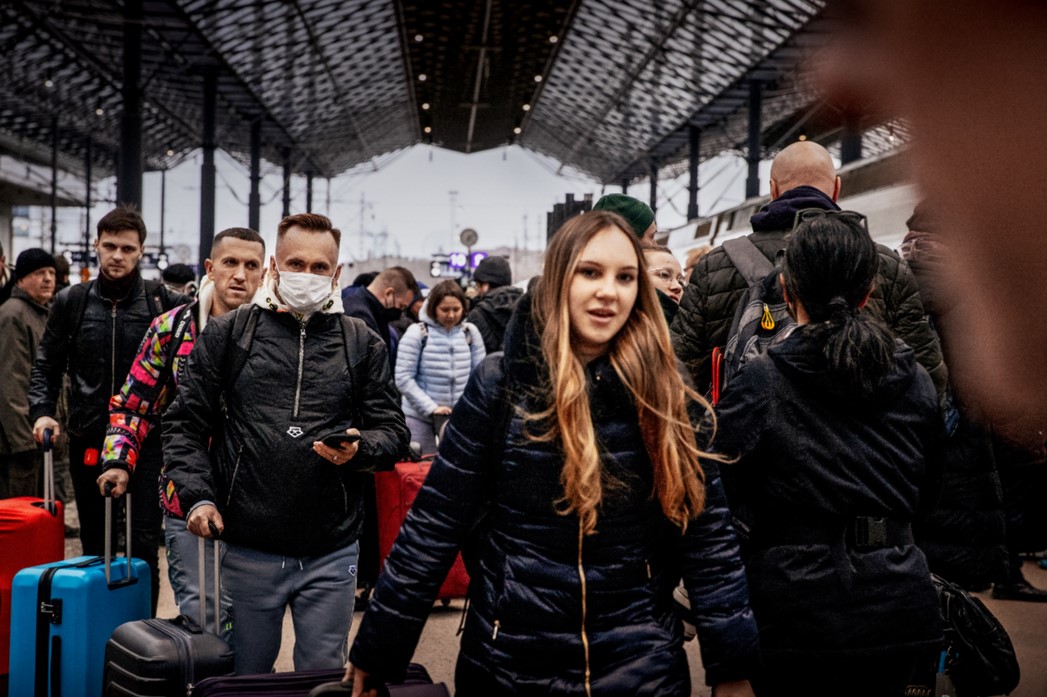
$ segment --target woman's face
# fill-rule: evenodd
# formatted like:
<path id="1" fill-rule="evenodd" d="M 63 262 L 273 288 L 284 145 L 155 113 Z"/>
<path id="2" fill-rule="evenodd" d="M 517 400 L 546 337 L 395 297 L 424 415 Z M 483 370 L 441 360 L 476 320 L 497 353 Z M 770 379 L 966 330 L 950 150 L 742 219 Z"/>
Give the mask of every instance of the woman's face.
<path id="1" fill-rule="evenodd" d="M 624 231 L 609 226 L 593 236 L 580 253 L 569 287 L 568 298 L 573 347 L 579 358 L 586 363 L 608 351 L 610 343 L 625 324 L 634 306 L 638 291 L 638 262 L 634 248 Z"/>
<path id="2" fill-rule="evenodd" d="M 448 296 L 443 298 L 436 308 L 436 320 L 439 325 L 447 329 L 451 329 L 461 321 L 463 315 L 464 309 L 460 300 L 453 296 Z"/>
<path id="3" fill-rule="evenodd" d="M 647 271 L 654 286 L 673 299 L 676 303 L 680 303 L 683 292 L 683 278 L 681 266 L 677 258 L 672 254 L 659 251 L 647 251 L 644 253 L 647 266 Z"/>

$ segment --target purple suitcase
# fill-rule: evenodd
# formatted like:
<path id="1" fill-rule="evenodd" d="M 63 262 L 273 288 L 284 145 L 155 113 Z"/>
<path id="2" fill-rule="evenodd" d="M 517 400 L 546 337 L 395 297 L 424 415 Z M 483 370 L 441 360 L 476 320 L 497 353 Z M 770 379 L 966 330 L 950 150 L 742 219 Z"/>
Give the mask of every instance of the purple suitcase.
<path id="1" fill-rule="evenodd" d="M 227 677 L 214 677 L 200 681 L 192 692 L 192 697 L 226 697 L 252 695 L 271 697 L 309 697 L 312 691 L 322 686 L 325 690 L 339 683 L 344 673 L 343 669 L 289 672 Z M 390 697 L 451 697 L 444 683 L 434 684 L 425 668 L 417 664 L 410 664 L 404 684 L 388 685 Z M 316 694 L 339 694 L 325 691 Z"/>

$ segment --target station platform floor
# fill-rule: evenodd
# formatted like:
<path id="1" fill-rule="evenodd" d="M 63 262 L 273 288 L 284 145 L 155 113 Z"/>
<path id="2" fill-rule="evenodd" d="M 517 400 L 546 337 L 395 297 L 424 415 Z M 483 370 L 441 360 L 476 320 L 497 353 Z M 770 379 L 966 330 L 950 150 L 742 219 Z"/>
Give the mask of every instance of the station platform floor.
<path id="1" fill-rule="evenodd" d="M 976 594 L 1007 628 L 1017 653 L 1022 673 L 1020 685 L 1011 693 L 1011 697 L 1047 697 L 1047 603 L 1036 603 L 994 600 L 987 591 Z M 436 604 L 424 629 L 413 660 L 425 666 L 435 681 L 447 683 L 453 694 L 454 669 L 459 643 L 457 632 L 464 602 L 458 599 L 447 606 Z M 711 697 L 711 689 L 704 685 L 704 672 L 701 666 L 696 640 L 685 644 L 692 671 L 692 697 Z M 166 573 L 166 561 L 161 547 L 161 589 L 158 610 L 158 617 L 175 617 L 178 613 Z M 276 664 L 276 671 L 293 671 L 292 656 L 294 636 L 289 614 L 284 619 L 283 643 Z M 1026 578 L 1037 587 L 1047 588 L 1047 572 L 1028 560 L 1022 568 Z M 80 555 L 79 540 L 66 540 L 66 558 Z M 350 638 L 354 636 L 363 613 L 356 612 Z"/>

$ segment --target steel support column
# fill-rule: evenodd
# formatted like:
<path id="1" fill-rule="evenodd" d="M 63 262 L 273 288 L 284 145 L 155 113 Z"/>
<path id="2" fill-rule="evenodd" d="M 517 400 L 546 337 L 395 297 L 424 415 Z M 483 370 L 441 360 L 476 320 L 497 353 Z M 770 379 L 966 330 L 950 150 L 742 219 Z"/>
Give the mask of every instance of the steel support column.
<path id="1" fill-rule="evenodd" d="M 747 159 L 748 167 L 748 177 L 746 181 L 746 197 L 751 198 L 759 195 L 759 166 L 761 158 L 762 108 L 762 83 L 753 80 L 750 84 L 750 95 L 748 109 L 749 122 Z"/>
<path id="2" fill-rule="evenodd" d="M 291 187 L 291 152 L 289 148 L 285 148 L 283 151 L 284 160 L 283 165 L 282 205 L 282 218 L 286 218 L 290 215 Z"/>
<path id="3" fill-rule="evenodd" d="M 58 117 L 53 115 L 51 124 L 52 132 L 51 173 L 51 194 L 50 198 L 51 210 L 50 233 L 50 251 L 53 256 L 56 251 L 57 221 L 56 222 L 57 208 L 57 187 L 58 171 L 57 167 L 58 147 Z"/>
<path id="4" fill-rule="evenodd" d="M 657 212 L 657 197 L 658 175 L 658 165 L 655 161 L 650 163 L 649 177 L 650 183 L 649 204 L 653 212 Z"/>
<path id="5" fill-rule="evenodd" d="M 126 0 L 124 5 L 123 40 L 123 72 L 121 125 L 117 175 L 117 198 L 119 203 L 128 204 L 141 208 L 142 200 L 143 159 L 142 154 L 142 118 L 141 77 L 143 9 L 143 0 Z"/>
<path id="6" fill-rule="evenodd" d="M 90 265 L 91 216 L 92 157 L 93 141 L 89 135 L 86 141 L 85 170 L 85 225 L 83 239 L 83 256 L 82 268 Z"/>
<path id="7" fill-rule="evenodd" d="M 621 182 L 622 195 L 623 194 L 627 194 L 628 192 L 629 183 L 628 179 L 623 178 Z"/>
<path id="8" fill-rule="evenodd" d="M 861 120 L 859 116 L 850 114 L 845 117 L 843 134 L 841 141 L 841 165 L 845 165 L 851 162 L 861 159 L 862 155 L 862 139 Z"/>
<path id="9" fill-rule="evenodd" d="M 313 174 L 311 171 L 306 173 L 306 212 L 312 213 L 313 209 Z"/>
<path id="10" fill-rule="evenodd" d="M 203 163 L 201 171 L 201 192 L 199 246 L 198 255 L 198 272 L 202 272 L 205 260 L 210 257 L 215 228 L 215 203 L 216 173 L 214 159 L 216 144 L 216 116 L 217 70 L 211 66 L 204 71 L 203 129 Z"/>
<path id="11" fill-rule="evenodd" d="M 165 222 L 166 200 L 166 167 L 161 170 L 161 184 L 160 207 L 160 214 L 159 249 L 160 254 L 166 253 L 165 242 Z"/>
<path id="12" fill-rule="evenodd" d="M 688 220 L 693 220 L 699 217 L 698 199 L 699 185 L 699 158 L 701 129 L 691 124 L 689 128 L 689 174 L 688 197 L 687 216 Z"/>
<path id="13" fill-rule="evenodd" d="M 257 119 L 251 124 L 250 147 L 250 191 L 248 205 L 248 227 L 258 232 L 260 225 L 260 209 L 261 205 L 260 190 L 261 129 L 262 125 L 261 120 Z"/>

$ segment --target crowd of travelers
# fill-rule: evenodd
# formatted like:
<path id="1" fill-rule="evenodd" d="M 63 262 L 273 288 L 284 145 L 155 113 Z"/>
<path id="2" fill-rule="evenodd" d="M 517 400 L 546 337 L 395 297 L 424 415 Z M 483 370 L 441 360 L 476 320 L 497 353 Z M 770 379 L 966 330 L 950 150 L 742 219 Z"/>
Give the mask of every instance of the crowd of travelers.
<path id="1" fill-rule="evenodd" d="M 461 551 L 471 579 L 455 678 L 458 695 L 691 695 L 684 624 L 695 627 L 707 682 L 717 695 L 899 695 L 934 678 L 944 632 L 931 573 L 1000 599 L 1047 601 L 1021 574 L 1021 553 L 1045 549 L 1043 513 L 1034 504 L 1047 457 L 1037 424 L 995 423 L 967 398 L 946 329 L 964 318 L 941 270 L 945 242 L 933 200 L 916 207 L 900 254 L 872 241 L 864 215 L 839 208 L 840 180 L 827 150 L 806 140 L 783 148 L 770 167 L 770 201 L 753 216 L 748 237 L 680 258 L 656 241 L 655 214 L 646 204 L 623 194 L 606 195 L 551 236 L 542 273 L 525 291 L 514 285 L 508 259 L 488 256 L 475 268 L 473 297 L 454 279 L 428 287 L 399 265 L 362 275 L 342 288 L 338 228 L 325 216 L 304 212 L 281 220 L 271 254 L 257 230 L 230 227 L 216 236 L 199 285 L 191 267 L 170 267 L 161 282 L 146 280 L 139 268 L 147 229 L 135 209 L 118 207 L 97 224 L 98 278 L 68 287 L 68 264 L 38 248 L 18 255 L 0 312 L 0 497 L 38 495 L 43 487 L 38 445 L 47 431 L 68 441 L 68 465 L 84 554 L 103 552 L 102 497 L 133 494 L 132 547 L 151 567 L 156 613 L 161 539 L 179 612 L 199 616 L 198 538 L 222 540 L 220 630 L 233 646 L 237 674 L 269 673 L 277 659 L 286 609 L 295 627 L 294 669 L 346 668 L 355 695 L 377 694 L 371 681 L 403 678 L 442 582 Z M 434 459 L 427 479 L 379 575 L 373 474 L 409 457 L 411 448 Z M 755 301 L 762 334 L 745 337 L 744 310 Z M 364 599 L 367 609 L 351 648 L 348 630 Z"/>

